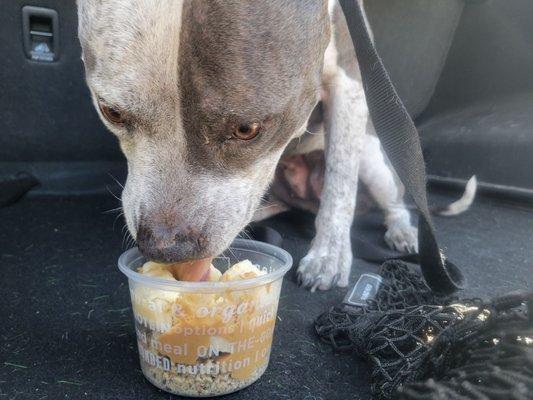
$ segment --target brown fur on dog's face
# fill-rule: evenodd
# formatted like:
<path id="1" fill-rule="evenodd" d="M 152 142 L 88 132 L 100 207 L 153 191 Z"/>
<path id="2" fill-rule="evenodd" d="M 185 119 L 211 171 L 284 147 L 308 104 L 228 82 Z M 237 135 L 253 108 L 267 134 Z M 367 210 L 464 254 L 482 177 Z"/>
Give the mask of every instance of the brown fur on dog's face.
<path id="1" fill-rule="evenodd" d="M 278 159 L 289 140 L 303 132 L 307 119 L 318 99 L 324 51 L 329 41 L 329 23 L 326 2 L 319 0 L 252 0 L 248 1 L 228 0 L 79 0 L 79 36 L 82 44 L 88 84 L 95 102 L 114 123 L 99 112 L 109 128 L 117 135 L 128 162 L 128 178 L 122 198 L 128 227 L 148 257 L 165 261 L 203 257 L 220 252 L 249 221 L 273 175 Z M 238 139 L 233 135 L 241 126 L 260 126 L 259 135 L 249 140 Z"/>

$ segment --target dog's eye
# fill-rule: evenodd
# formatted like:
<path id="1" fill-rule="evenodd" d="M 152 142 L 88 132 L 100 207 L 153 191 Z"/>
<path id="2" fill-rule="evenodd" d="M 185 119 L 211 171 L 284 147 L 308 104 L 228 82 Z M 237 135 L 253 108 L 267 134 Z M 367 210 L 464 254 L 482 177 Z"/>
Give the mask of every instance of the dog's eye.
<path id="1" fill-rule="evenodd" d="M 261 129 L 261 124 L 258 122 L 254 122 L 249 124 L 241 124 L 234 130 L 233 135 L 236 138 L 242 140 L 250 140 L 256 137 L 259 133 Z"/>
<path id="2" fill-rule="evenodd" d="M 112 107 L 106 105 L 100 102 L 98 103 L 101 112 L 108 121 L 116 125 L 120 125 L 124 124 L 125 120 L 125 119 L 121 112 Z"/>

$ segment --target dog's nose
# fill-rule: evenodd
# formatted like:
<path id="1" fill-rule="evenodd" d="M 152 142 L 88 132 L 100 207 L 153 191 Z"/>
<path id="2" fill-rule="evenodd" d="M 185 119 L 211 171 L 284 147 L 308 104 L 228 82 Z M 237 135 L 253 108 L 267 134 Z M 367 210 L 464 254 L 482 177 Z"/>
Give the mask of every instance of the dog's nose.
<path id="1" fill-rule="evenodd" d="M 153 261 L 168 263 L 205 257 L 207 239 L 200 231 L 189 226 L 183 223 L 166 223 L 163 221 L 152 220 L 152 221 L 141 220 L 137 233 L 137 242 L 140 252 L 147 258 Z"/>

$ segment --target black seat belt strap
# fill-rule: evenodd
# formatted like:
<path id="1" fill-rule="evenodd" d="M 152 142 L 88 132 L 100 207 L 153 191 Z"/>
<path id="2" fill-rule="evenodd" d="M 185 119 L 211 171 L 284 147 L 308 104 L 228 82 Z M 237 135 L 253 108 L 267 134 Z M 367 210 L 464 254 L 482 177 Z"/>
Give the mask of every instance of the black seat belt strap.
<path id="1" fill-rule="evenodd" d="M 356 53 L 364 87 L 366 99 L 375 130 L 390 161 L 419 211 L 418 237 L 420 266 L 426 282 L 431 289 L 437 292 L 448 294 L 464 287 L 464 279 L 460 270 L 453 264 L 447 260 L 438 245 L 427 202 L 425 165 L 417 129 L 397 93 L 372 41 L 364 16 L 361 2 L 357 0 L 339 0 L 345 16 Z"/>

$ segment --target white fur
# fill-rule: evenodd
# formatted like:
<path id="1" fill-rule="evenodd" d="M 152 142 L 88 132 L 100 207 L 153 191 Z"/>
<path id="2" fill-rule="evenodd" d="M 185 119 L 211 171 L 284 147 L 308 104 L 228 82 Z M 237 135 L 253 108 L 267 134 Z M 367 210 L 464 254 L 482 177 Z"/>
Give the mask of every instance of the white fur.
<path id="1" fill-rule="evenodd" d="M 298 270 L 299 278 L 303 285 L 313 290 L 326 290 L 333 286 L 347 286 L 353 258 L 349 231 L 353 221 L 357 188 L 358 173 L 367 185 L 372 195 L 385 212 L 385 219 L 388 229 L 384 238 L 389 246 L 401 251 L 417 251 L 417 231 L 411 224 L 409 214 L 403 202 L 403 188 L 394 175 L 393 171 L 386 161 L 370 120 L 360 76 L 355 79 L 348 77 L 346 73 L 337 63 L 337 52 L 334 36 L 325 52 L 323 78 L 324 82 L 323 101 L 326 110 L 326 163 L 325 184 L 317 217 L 315 223 L 317 232 L 307 255 L 301 260 Z M 336 1 L 330 0 L 328 7 L 331 18 L 337 5 Z"/>
<path id="2" fill-rule="evenodd" d="M 442 209 L 436 210 L 435 214 L 442 216 L 455 216 L 460 214 L 464 212 L 469 209 L 473 202 L 475 198 L 477 190 L 477 177 L 474 175 L 467 181 L 463 195 L 456 201 L 448 205 Z"/>
<path id="3" fill-rule="evenodd" d="M 298 270 L 300 280 L 313 291 L 317 289 L 328 290 L 332 285 L 347 286 L 353 257 L 351 246 L 350 231 L 355 210 L 359 163 L 359 155 L 363 146 L 363 136 L 368 114 L 361 81 L 350 77 L 336 65 L 336 55 L 335 42 L 333 36 L 325 53 L 324 72 L 325 100 L 326 160 L 326 168 L 324 186 L 321 197 L 321 204 L 315 222 L 317 232 L 308 254 L 301 260 Z"/>
<path id="4" fill-rule="evenodd" d="M 360 177 L 367 186 L 371 194 L 383 211 L 385 215 L 385 222 L 388 229 L 385 235 L 385 240 L 390 247 L 399 251 L 406 252 L 415 252 L 418 250 L 417 239 L 417 230 L 411 225 L 410 216 L 405 204 L 403 201 L 404 191 L 403 187 L 388 164 L 385 158 L 378 139 L 375 135 L 372 123 L 369 121 L 367 127 L 367 133 L 365 137 L 364 151 L 362 153 L 361 160 Z"/>

